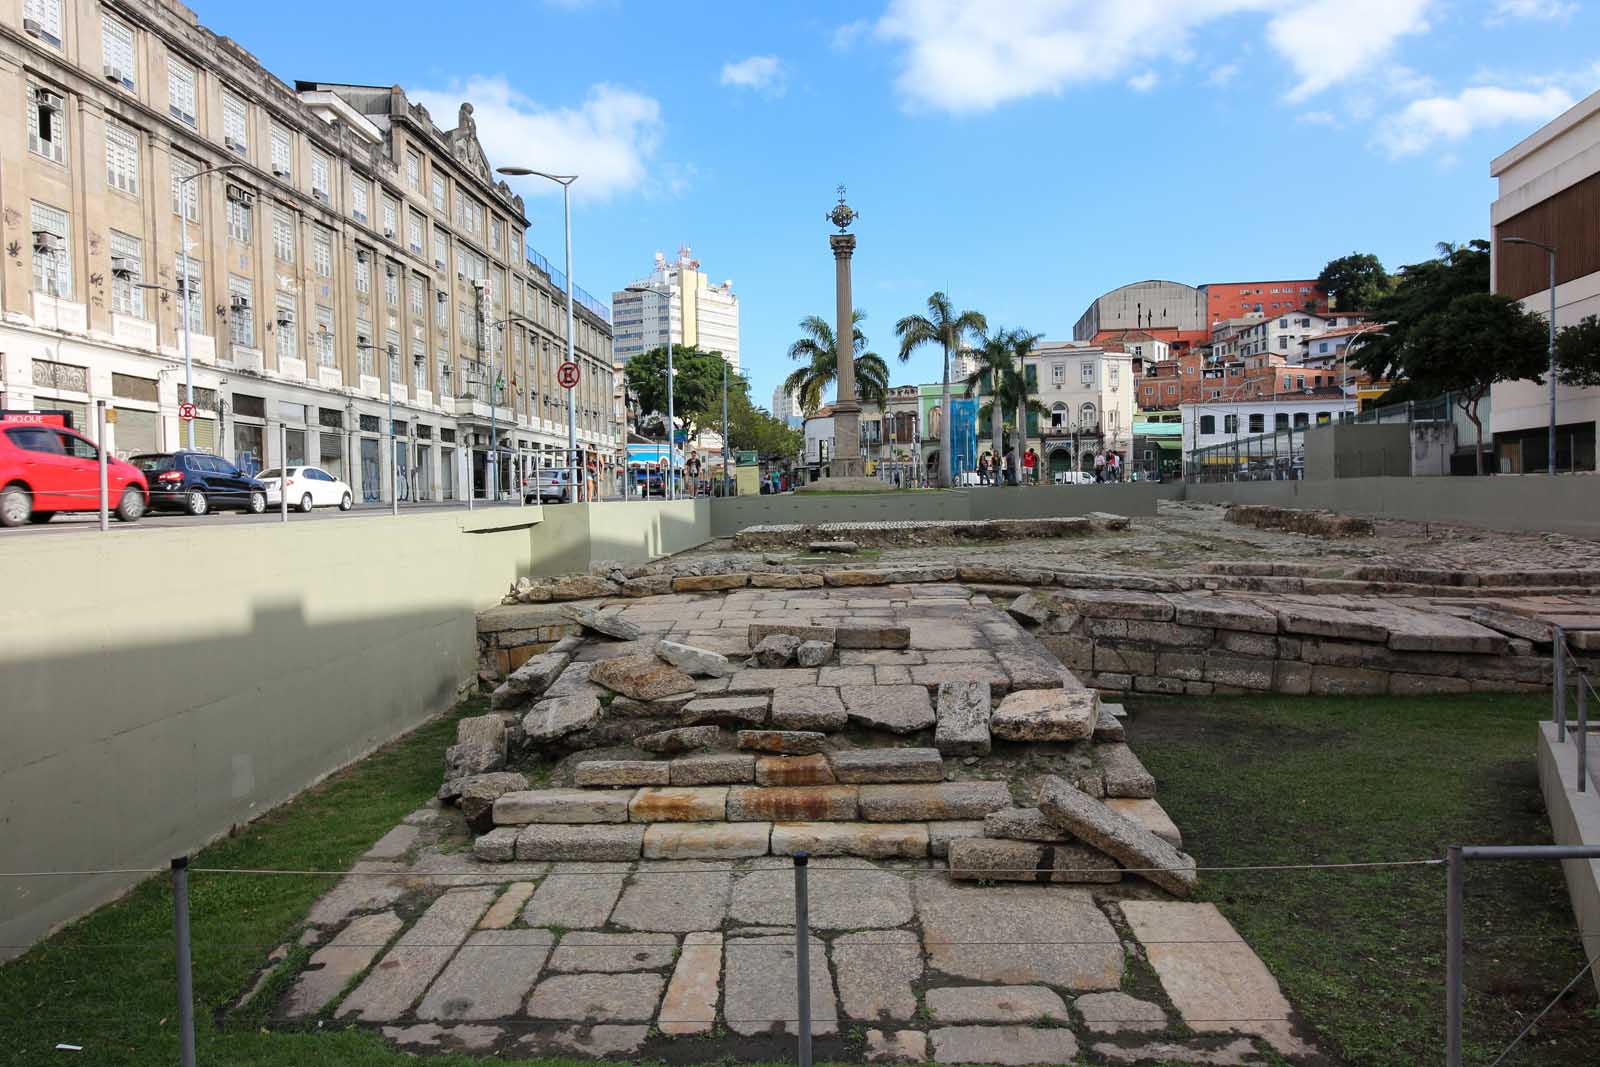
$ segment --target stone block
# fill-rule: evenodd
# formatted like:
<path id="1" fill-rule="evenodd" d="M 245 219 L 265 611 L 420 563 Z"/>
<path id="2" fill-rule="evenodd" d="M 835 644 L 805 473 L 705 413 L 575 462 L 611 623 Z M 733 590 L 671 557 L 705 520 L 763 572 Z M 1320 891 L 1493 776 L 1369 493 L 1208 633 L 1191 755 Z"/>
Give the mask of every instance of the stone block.
<path id="1" fill-rule="evenodd" d="M 1204 680 L 1216 684 L 1223 684 L 1246 689 L 1271 690 L 1274 684 L 1274 667 L 1271 661 L 1238 656 L 1232 656 L 1210 652 L 1205 657 Z"/>
<path id="2" fill-rule="evenodd" d="M 934 820 L 926 823 L 929 836 L 929 855 L 939 858 L 946 857 L 949 843 L 959 838 L 984 836 L 984 822 L 980 820 Z"/>
<path id="3" fill-rule="evenodd" d="M 1108 808 L 1138 823 L 1151 833 L 1178 848 L 1182 848 L 1182 839 L 1178 828 L 1158 802 L 1151 798 L 1107 798 L 1104 802 Z"/>
<path id="4" fill-rule="evenodd" d="M 976 819 L 1012 804 L 1009 788 L 1004 781 L 969 781 L 923 784 L 864 785 L 860 787 L 860 816 L 868 821 L 887 822 Z"/>
<path id="5" fill-rule="evenodd" d="M 542 968 L 554 938 L 548 930 L 493 929 L 474 932 L 427 992 L 415 1011 L 418 1020 L 494 1020 L 516 1016 Z"/>
<path id="6" fill-rule="evenodd" d="M 758 588 L 796 589 L 809 589 L 823 587 L 822 574 L 810 573 L 784 573 L 758 572 L 750 575 L 750 586 Z"/>
<path id="7" fill-rule="evenodd" d="M 803 851 L 813 856 L 852 856 L 873 859 L 920 859 L 929 855 L 929 834 L 927 826 L 921 823 L 792 822 L 776 822 L 772 825 L 771 850 L 773 855 L 790 855 Z"/>
<path id="8" fill-rule="evenodd" d="M 516 844 L 516 859 L 521 860 L 616 862 L 637 860 L 640 856 L 645 826 L 640 824 L 606 825 L 567 825 L 535 824 L 524 827 L 518 836 Z"/>
<path id="9" fill-rule="evenodd" d="M 1471 620 L 1441 613 L 1426 613 L 1386 605 L 1378 613 L 1389 632 L 1388 647 L 1395 650 L 1500 655 L 1507 654 L 1508 646 L 1504 635 Z"/>
<path id="10" fill-rule="evenodd" d="M 1042 986 L 967 986 L 929 989 L 926 994 L 926 1004 L 931 1019 L 937 1023 L 1070 1023 L 1070 1017 L 1060 995 Z"/>
<path id="11" fill-rule="evenodd" d="M 868 685 L 848 685 L 841 688 L 840 694 L 849 720 L 860 726 L 902 734 L 919 731 L 935 725 L 936 717 L 926 687 L 919 685 Z M 886 668 L 843 668 L 872 670 Z"/>
<path id="12" fill-rule="evenodd" d="M 1204 679 L 1205 667 L 1205 656 L 1199 653 L 1179 652 L 1162 652 L 1156 655 L 1156 667 L 1151 673 L 1159 676 L 1189 681 L 1200 681 Z"/>
<path id="13" fill-rule="evenodd" d="M 339 1007 L 337 1017 L 353 1016 L 365 1022 L 390 1022 L 409 1010 L 464 942 L 496 895 L 496 890 L 474 888 L 448 891 L 436 899 L 413 925 L 403 934 Z"/>
<path id="14" fill-rule="evenodd" d="M 983 837 L 1046 843 L 1071 843 L 1074 839 L 1049 819 L 1037 808 L 1008 807 L 990 813 L 983 818 Z"/>
<path id="15" fill-rule="evenodd" d="M 557 740 L 569 734 L 590 727 L 601 717 L 602 709 L 599 700 L 590 693 L 576 693 L 568 695 L 554 696 L 538 701 L 523 719 L 521 724 L 527 744 L 538 745 Z"/>
<path id="16" fill-rule="evenodd" d="M 720 736 L 720 729 L 714 725 L 695 726 L 670 729 L 647 734 L 636 739 L 634 744 L 645 751 L 663 754 L 684 753 L 708 748 L 716 744 Z"/>
<path id="17" fill-rule="evenodd" d="M 952 1026 L 932 1030 L 929 1034 L 933 1047 L 933 1062 L 945 1064 L 997 1064 L 1001 1065 L 1066 1064 L 1076 1062 L 1078 1047 L 1076 1039 L 1070 1030 L 1058 1028 L 1038 1028 L 1027 1026 Z"/>
<path id="18" fill-rule="evenodd" d="M 1054 885 L 1002 884 L 982 887 L 929 877 L 916 879 L 917 903 L 930 970 L 975 982 L 997 984 L 1041 984 L 1073 990 L 1119 989 L 1124 972 L 1124 954 L 1119 936 L 1088 890 Z"/>
<path id="19" fill-rule="evenodd" d="M 1467 693 L 1472 690 L 1471 681 L 1465 678 L 1397 672 L 1389 674 L 1389 685 L 1388 692 L 1394 695 L 1433 695 Z"/>
<path id="20" fill-rule="evenodd" d="M 681 576 L 673 579 L 671 584 L 673 593 L 697 592 L 711 592 L 741 588 L 747 585 L 751 576 L 747 573 L 731 573 L 727 574 Z"/>
<path id="21" fill-rule="evenodd" d="M 655 575 L 645 575 L 625 580 L 621 585 L 622 595 L 635 598 L 671 594 L 672 576 L 664 574 Z"/>
<path id="22" fill-rule="evenodd" d="M 746 668 L 736 672 L 729 681 L 728 694 L 770 693 L 783 689 L 817 685 L 817 668 L 782 668 L 778 669 Z"/>
<path id="23" fill-rule="evenodd" d="M 727 787 L 649 787 L 639 789 L 628 804 L 629 820 L 635 822 L 693 822 L 720 821 L 725 817 Z"/>
<path id="24" fill-rule="evenodd" d="M 473 850 L 474 857 L 481 862 L 511 862 L 515 857 L 515 843 L 521 828 L 515 826 L 508 826 L 492 830 L 475 838 Z"/>
<path id="25" fill-rule="evenodd" d="M 802 667 L 820 667 L 828 662 L 833 655 L 834 647 L 831 642 L 810 640 L 802 641 L 796 650 L 795 657 L 797 664 Z"/>
<path id="26" fill-rule="evenodd" d="M 922 950 L 915 932 L 907 930 L 871 930 L 843 934 L 835 938 L 830 947 L 834 971 L 838 982 L 841 1003 L 847 1017 L 865 1020 L 910 1022 L 918 1009 L 914 985 L 923 977 Z"/>
<path id="27" fill-rule="evenodd" d="M 628 791 L 608 792 L 578 789 L 537 789 L 505 793 L 494 802 L 493 815 L 497 826 L 513 826 L 534 823 L 561 823 L 574 824 L 627 822 L 627 807 L 632 794 Z"/>
<path id="28" fill-rule="evenodd" d="M 910 648 L 910 630 L 908 626 L 882 623 L 852 622 L 835 627 L 834 642 L 836 649 L 865 650 L 901 650 Z"/>
<path id="29" fill-rule="evenodd" d="M 1266 634 L 1218 629 L 1216 633 L 1216 651 L 1233 653 L 1238 655 L 1272 659 L 1278 657 L 1280 639 Z"/>
<path id="30" fill-rule="evenodd" d="M 769 699 L 766 695 L 698 697 L 686 703 L 681 710 L 680 719 L 686 725 L 709 723 L 731 727 L 744 724 L 760 725 L 766 723 Z"/>
<path id="31" fill-rule="evenodd" d="M 1339 639 L 1385 643 L 1389 636 L 1389 630 L 1379 615 L 1371 612 L 1358 612 L 1331 604 L 1281 601 L 1272 603 L 1271 607 L 1278 615 L 1281 631 L 1287 634 L 1298 634 L 1330 637 Z"/>
<path id="32" fill-rule="evenodd" d="M 981 680 L 940 683 L 936 709 L 935 745 L 944 755 L 987 755 L 991 749 L 990 722 L 992 711 L 989 685 Z"/>
<path id="33" fill-rule="evenodd" d="M 604 612 L 574 604 L 567 604 L 560 607 L 563 614 L 586 629 L 624 641 L 638 640 L 643 632 L 639 625 L 625 618 L 618 612 Z"/>
<path id="34" fill-rule="evenodd" d="M 1133 685 L 1133 676 L 1119 672 L 1096 672 L 1090 676 L 1089 681 L 1093 687 L 1101 690 L 1124 691 L 1131 689 Z"/>
<path id="35" fill-rule="evenodd" d="M 727 677 L 735 673 L 735 668 L 726 656 L 719 652 L 676 641 L 662 640 L 655 645 L 655 653 L 660 659 L 690 675 L 708 677 Z"/>
<path id="36" fill-rule="evenodd" d="M 837 689 L 818 687 L 801 687 L 775 691 L 772 698 L 769 720 L 773 727 L 780 730 L 817 731 L 834 731 L 842 729 L 848 721 L 847 712 Z"/>
<path id="37" fill-rule="evenodd" d="M 877 668 L 869 665 L 852 665 L 848 666 L 824 667 L 819 671 L 818 685 L 833 687 L 858 686 L 870 686 L 875 684 Z"/>
<path id="38" fill-rule="evenodd" d="M 1042 634 L 1037 638 L 1050 652 L 1068 668 L 1075 671 L 1089 671 L 1094 669 L 1094 657 L 1096 646 L 1093 638 L 1066 635 Z"/>
<path id="39" fill-rule="evenodd" d="M 1113 797 L 1146 798 L 1154 797 L 1156 788 L 1155 780 L 1129 746 L 1124 743 L 1095 745 L 1095 755 L 1100 767 L 1106 796 Z"/>
<path id="40" fill-rule="evenodd" d="M 506 793 L 527 788 L 528 784 L 524 775 L 508 772 L 498 772 L 459 779 L 457 803 L 470 828 L 479 834 L 489 832 L 494 826 L 492 811 L 495 800 Z"/>
<path id="41" fill-rule="evenodd" d="M 694 680 L 686 673 L 649 655 L 618 657 L 599 661 L 591 669 L 589 678 L 591 682 L 636 700 L 651 701 L 679 693 L 691 693 L 695 691 Z"/>
<path id="42" fill-rule="evenodd" d="M 781 669 L 787 666 L 793 661 L 801 641 L 798 637 L 782 633 L 768 635 L 753 645 L 753 655 L 755 660 L 761 667 L 769 669 Z"/>
<path id="43" fill-rule="evenodd" d="M 620 587 L 617 583 L 596 576 L 579 574 L 560 577 L 550 581 L 546 587 L 549 591 L 551 599 L 559 601 L 609 597 L 620 593 Z"/>
<path id="44" fill-rule="evenodd" d="M 1088 690 L 1038 689 L 1013 692 L 1004 697 L 992 714 L 989 727 L 992 736 L 1007 740 L 1037 742 L 1070 742 L 1090 737 L 1097 719 L 1098 695 Z"/>
<path id="45" fill-rule="evenodd" d="M 804 786 L 837 784 L 837 778 L 827 755 L 815 754 L 806 756 L 766 756 L 757 758 L 755 765 L 755 784 L 759 786 Z"/>
<path id="46" fill-rule="evenodd" d="M 1188 896 L 1198 883 L 1194 860 L 1147 830 L 1140 824 L 1117 813 L 1059 778 L 1045 777 L 1039 793 L 1039 807 L 1052 821 L 1076 838 L 1110 856 L 1125 867 L 1135 869 L 1146 879 L 1178 896 Z"/>
<path id="47" fill-rule="evenodd" d="M 1174 607 L 1171 601 L 1157 594 L 1126 590 L 1070 589 L 1051 594 L 1052 601 L 1086 618 L 1142 620 L 1159 622 L 1174 619 Z"/>
<path id="48" fill-rule="evenodd" d="M 729 1028 L 740 1035 L 767 1034 L 779 1029 L 792 1034 L 798 1030 L 797 966 L 794 950 L 794 933 L 778 936 L 729 936 L 726 941 L 723 1014 Z M 838 1032 L 837 1009 L 832 977 L 825 963 L 826 951 L 822 940 L 813 938 L 809 942 L 810 976 L 810 1000 L 813 1007 L 813 1035 L 826 1035 Z"/>
<path id="49" fill-rule="evenodd" d="M 1317 666 L 1312 668 L 1310 680 L 1310 692 L 1317 695 L 1379 695 L 1387 692 L 1389 676 L 1387 672 L 1357 668 Z"/>
<path id="50" fill-rule="evenodd" d="M 819 732 L 767 730 L 741 730 L 736 734 L 737 745 L 742 750 L 775 754 L 806 755 L 822 752 L 826 745 L 827 735 Z"/>
<path id="51" fill-rule="evenodd" d="M 675 860 L 693 859 L 708 860 L 745 858 L 767 854 L 772 824 L 762 822 L 702 823 L 652 823 L 645 829 L 642 850 L 643 858 Z"/>
<path id="52" fill-rule="evenodd" d="M 598 1023 L 647 1022 L 654 1018 L 665 981 L 661 975 L 649 973 L 586 973 L 557 975 L 546 978 L 537 985 L 528 1001 L 526 1012 L 532 1019 Z"/>
<path id="53" fill-rule="evenodd" d="M 670 784 L 676 786 L 743 784 L 753 781 L 755 756 L 745 753 L 715 753 L 680 757 L 670 761 Z"/>
<path id="54" fill-rule="evenodd" d="M 1087 1029 L 1099 1033 L 1115 1033 L 1129 1031 L 1159 1031 L 1167 1028 L 1168 1020 L 1165 1012 L 1158 1004 L 1138 999 L 1121 992 L 1105 992 L 1082 995 L 1075 1000 L 1074 1006 L 1083 1017 Z"/>
<path id="55" fill-rule="evenodd" d="M 792 636 L 799 641 L 814 640 L 828 642 L 834 642 L 836 630 L 835 626 L 819 624 L 814 625 L 773 622 L 757 622 L 748 624 L 747 640 L 751 648 L 755 648 L 768 637 L 776 635 Z"/>
<path id="56" fill-rule="evenodd" d="M 1094 644 L 1090 642 L 1093 648 L 1092 669 L 1133 674 L 1158 674 L 1157 655 L 1154 651 L 1105 643 Z"/>
<path id="57" fill-rule="evenodd" d="M 505 761 L 505 748 L 503 743 L 498 747 L 478 742 L 468 742 L 451 746 L 446 750 L 444 760 L 444 777 L 446 781 L 499 771 Z"/>
<path id="58" fill-rule="evenodd" d="M 1174 597 L 1174 621 L 1185 625 L 1214 628 L 1220 631 L 1243 632 L 1272 636 L 1278 632 L 1279 622 L 1276 614 L 1250 601 L 1215 597 Z"/>
<path id="59" fill-rule="evenodd" d="M 575 770 L 574 780 L 578 786 L 632 786 L 667 785 L 670 781 L 670 764 L 665 761 L 623 760 L 589 760 L 578 764 Z"/>
<path id="60" fill-rule="evenodd" d="M 283 1013 L 291 1019 L 315 1015 L 345 989 L 354 978 L 365 970 L 403 926 L 402 920 L 391 911 L 378 914 L 359 916 L 329 942 L 312 954 L 305 969 L 297 977 L 284 1003 Z"/>
<path id="61" fill-rule="evenodd" d="M 862 784 L 925 782 L 943 781 L 944 767 L 941 753 L 936 748 L 867 748 L 836 751 L 830 754 L 833 773 L 840 782 Z"/>
<path id="62" fill-rule="evenodd" d="M 1288 695 L 1308 695 L 1310 690 L 1312 666 L 1306 663 L 1288 660 L 1280 660 L 1275 663 L 1274 676 L 1274 691 Z"/>
<path id="63" fill-rule="evenodd" d="M 671 964 L 676 953 L 677 938 L 669 933 L 632 932 L 622 934 L 577 930 L 566 932 L 549 960 L 550 971 L 574 973 L 616 973 L 645 970 L 657 970 Z"/>
<path id="64" fill-rule="evenodd" d="M 1147 676 L 1137 676 L 1134 680 L 1134 686 L 1135 691 L 1171 695 L 1182 694 L 1190 683 L 1178 679 Z"/>
<path id="65" fill-rule="evenodd" d="M 1108 710 L 1106 706 L 1102 704 L 1099 708 L 1093 733 L 1094 740 L 1102 742 L 1125 740 L 1125 728 L 1122 720 Z M 1189 685 L 1205 683 L 1186 683 L 1186 693 Z M 1209 684 L 1206 689 L 1209 693 Z"/>
<path id="66" fill-rule="evenodd" d="M 709 1033 L 714 1026 L 720 991 L 723 937 L 720 932 L 688 932 L 662 1002 L 656 1026 L 666 1036 L 681 1036 Z"/>
<path id="67" fill-rule="evenodd" d="M 773 787 L 732 786 L 728 791 L 726 813 L 727 821 L 805 822 L 814 821 L 847 821 L 859 818 L 858 786 L 850 785 Z"/>
<path id="68" fill-rule="evenodd" d="M 1054 611 L 1051 599 L 1047 596 L 1032 590 L 1020 594 L 1009 603 L 1006 610 L 1014 618 L 1026 625 L 1038 626 L 1048 621 Z"/>

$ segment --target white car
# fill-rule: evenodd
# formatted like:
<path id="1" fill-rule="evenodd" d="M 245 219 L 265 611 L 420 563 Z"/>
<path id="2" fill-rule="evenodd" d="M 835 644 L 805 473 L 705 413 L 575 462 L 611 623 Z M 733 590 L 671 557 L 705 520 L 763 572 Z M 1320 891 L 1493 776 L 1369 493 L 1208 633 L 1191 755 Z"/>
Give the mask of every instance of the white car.
<path id="1" fill-rule="evenodd" d="M 319 506 L 335 506 L 346 512 L 353 506 L 353 493 L 350 486 L 320 468 L 290 466 L 287 470 L 288 475 L 286 484 L 289 504 L 302 512 L 308 512 Z M 280 473 L 277 468 L 260 471 L 256 479 L 266 487 L 268 508 L 280 507 Z"/>
<path id="2" fill-rule="evenodd" d="M 1055 474 L 1054 479 L 1057 484 L 1095 484 L 1094 475 L 1081 471 L 1062 471 Z"/>

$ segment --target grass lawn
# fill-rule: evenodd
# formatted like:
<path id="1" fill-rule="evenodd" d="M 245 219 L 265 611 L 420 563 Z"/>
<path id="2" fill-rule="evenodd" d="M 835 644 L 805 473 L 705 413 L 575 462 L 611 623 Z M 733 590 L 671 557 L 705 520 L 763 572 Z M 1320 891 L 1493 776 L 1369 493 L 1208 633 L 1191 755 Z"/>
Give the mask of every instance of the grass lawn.
<path id="1" fill-rule="evenodd" d="M 1442 857 L 1448 844 L 1550 843 L 1533 757 L 1534 723 L 1549 712 L 1546 697 L 1473 697 L 1349 699 L 1262 698 L 1134 702 L 1130 740 L 1160 783 L 1159 795 L 1202 867 Z M 1440 866 L 1345 872 L 1204 874 L 1201 897 L 1215 902 L 1267 963 L 1325 1051 L 1339 1063 L 1396 1066 L 1443 1062 L 1445 870 Z M 1465 1058 L 1468 1064 L 1487 1064 L 1582 967 L 1583 957 L 1558 863 L 1470 864 L 1467 870 Z M 1587 976 L 1505 1062 L 1518 1064 L 1593 1065 L 1600 1059 L 1600 1016 L 1593 982 Z"/>

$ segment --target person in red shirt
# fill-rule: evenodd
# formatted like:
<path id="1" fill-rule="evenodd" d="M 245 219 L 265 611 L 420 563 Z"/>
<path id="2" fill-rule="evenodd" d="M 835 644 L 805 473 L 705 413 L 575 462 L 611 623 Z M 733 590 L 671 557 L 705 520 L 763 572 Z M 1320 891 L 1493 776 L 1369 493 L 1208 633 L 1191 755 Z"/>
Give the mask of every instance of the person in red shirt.
<path id="1" fill-rule="evenodd" d="M 1030 446 L 1023 455 L 1024 484 L 1031 484 L 1034 482 L 1037 462 L 1037 454 Z"/>

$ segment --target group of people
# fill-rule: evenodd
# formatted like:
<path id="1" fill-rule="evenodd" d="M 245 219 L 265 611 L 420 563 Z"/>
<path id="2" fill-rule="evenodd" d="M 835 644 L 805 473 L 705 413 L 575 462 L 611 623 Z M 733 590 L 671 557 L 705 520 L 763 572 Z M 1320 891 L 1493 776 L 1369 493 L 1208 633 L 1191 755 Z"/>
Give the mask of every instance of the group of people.
<path id="1" fill-rule="evenodd" d="M 1037 452 L 1029 446 L 1019 458 L 1015 448 L 1008 450 L 997 464 L 992 451 L 986 451 L 979 457 L 978 470 L 980 485 L 1022 485 L 1039 484 L 1041 466 Z M 1093 474 L 1095 483 L 1123 481 L 1123 470 L 1120 456 L 1114 452 L 1095 453 Z"/>

